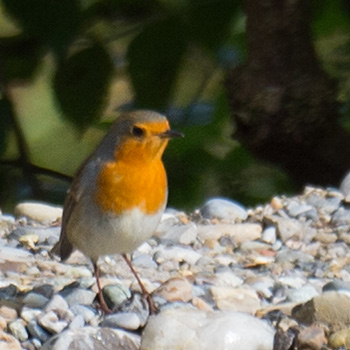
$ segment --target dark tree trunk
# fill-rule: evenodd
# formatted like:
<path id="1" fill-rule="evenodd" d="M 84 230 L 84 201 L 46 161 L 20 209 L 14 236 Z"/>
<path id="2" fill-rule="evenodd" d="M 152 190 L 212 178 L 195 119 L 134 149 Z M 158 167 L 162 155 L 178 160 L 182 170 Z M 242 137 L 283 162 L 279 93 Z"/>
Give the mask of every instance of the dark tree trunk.
<path id="1" fill-rule="evenodd" d="M 317 185 L 338 185 L 339 181 L 350 169 L 350 136 L 338 124 L 338 105 L 336 101 L 336 86 L 321 69 L 312 44 L 310 26 L 310 1 L 300 0 L 244 0 L 247 19 L 247 34 L 248 56 L 246 64 L 228 73 L 227 80 L 227 89 L 233 117 L 236 127 L 236 136 L 240 142 L 258 158 L 283 166 L 299 186 L 309 183 Z"/>

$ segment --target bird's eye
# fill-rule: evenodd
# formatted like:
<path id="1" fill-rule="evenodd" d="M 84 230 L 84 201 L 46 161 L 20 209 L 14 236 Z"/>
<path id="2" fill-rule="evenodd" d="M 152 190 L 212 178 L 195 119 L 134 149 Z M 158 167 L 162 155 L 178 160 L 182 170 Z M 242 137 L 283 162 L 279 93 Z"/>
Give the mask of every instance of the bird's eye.
<path id="1" fill-rule="evenodd" d="M 144 130 L 142 128 L 135 126 L 132 129 L 132 134 L 137 137 L 140 137 L 144 135 Z"/>

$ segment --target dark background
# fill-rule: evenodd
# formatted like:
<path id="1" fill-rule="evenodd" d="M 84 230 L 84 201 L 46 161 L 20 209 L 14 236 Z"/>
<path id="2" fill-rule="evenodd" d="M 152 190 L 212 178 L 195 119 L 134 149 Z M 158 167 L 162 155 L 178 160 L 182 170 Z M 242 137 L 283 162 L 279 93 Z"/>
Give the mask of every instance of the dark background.
<path id="1" fill-rule="evenodd" d="M 170 188 L 169 205 L 184 209 L 191 209 L 201 204 L 205 198 L 215 195 L 229 197 L 249 205 L 262 202 L 277 194 L 298 192 L 304 185 L 337 186 L 350 167 L 350 0 L 293 1 L 231 0 L 184 0 L 180 1 L 128 0 L 1 0 L 0 8 L 0 207 L 7 212 L 20 200 L 35 199 L 62 204 L 69 178 L 102 136 L 112 120 L 122 111 L 133 108 L 148 108 L 167 113 L 173 127 L 185 132 L 186 138 L 171 143 L 165 156 Z"/>

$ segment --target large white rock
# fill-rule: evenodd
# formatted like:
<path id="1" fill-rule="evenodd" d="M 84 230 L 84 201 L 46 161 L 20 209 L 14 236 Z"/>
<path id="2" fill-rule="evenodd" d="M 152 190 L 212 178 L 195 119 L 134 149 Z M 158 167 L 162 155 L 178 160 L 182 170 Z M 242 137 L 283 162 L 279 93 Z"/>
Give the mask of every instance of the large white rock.
<path id="1" fill-rule="evenodd" d="M 168 309 L 153 317 L 149 321 L 143 333 L 141 344 L 141 350 L 240 350 L 272 350 L 273 346 L 274 329 L 263 321 L 249 314 L 236 312 L 218 311 L 211 311 L 207 312 L 193 309 Z"/>
<path id="2" fill-rule="evenodd" d="M 36 221 L 40 222 L 44 224 L 49 224 L 61 219 L 63 210 L 62 207 L 53 206 L 45 203 L 33 202 L 24 202 L 17 205 L 14 210 L 16 217 L 21 217 L 23 216 Z"/>

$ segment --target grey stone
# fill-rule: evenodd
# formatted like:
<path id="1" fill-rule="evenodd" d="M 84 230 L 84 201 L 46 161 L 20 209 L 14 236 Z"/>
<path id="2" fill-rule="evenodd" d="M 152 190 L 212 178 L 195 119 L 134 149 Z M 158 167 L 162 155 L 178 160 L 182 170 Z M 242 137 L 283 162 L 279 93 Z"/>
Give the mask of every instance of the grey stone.
<path id="1" fill-rule="evenodd" d="M 112 284 L 106 285 L 103 289 L 103 295 L 105 300 L 107 304 L 112 310 L 117 307 L 118 307 L 131 297 L 131 294 L 130 290 L 123 285 L 118 283 L 119 284 Z"/>
<path id="2" fill-rule="evenodd" d="M 130 313 L 132 313 L 136 314 L 139 319 L 140 325 L 142 327 L 146 324 L 150 315 L 149 314 L 148 306 L 147 302 L 141 293 L 134 293 L 131 298 L 127 303 L 122 304 L 120 308 L 119 307 L 119 312 Z M 158 304 L 157 299 L 156 301 L 157 296 L 152 294 L 152 299 L 155 305 L 157 306 Z"/>
<path id="3" fill-rule="evenodd" d="M 49 299 L 53 296 L 54 292 L 54 289 L 52 285 L 48 284 L 43 284 L 34 287 L 31 292 L 39 294 L 44 296 Z"/>
<path id="4" fill-rule="evenodd" d="M 69 325 L 70 330 L 71 329 L 74 329 L 83 328 L 85 324 L 85 320 L 83 315 L 79 314 L 74 317 Z"/>
<path id="5" fill-rule="evenodd" d="M 73 288 L 71 292 L 72 293 L 68 293 L 65 295 L 65 299 L 70 307 L 77 304 L 87 305 L 91 305 L 97 294 L 90 290 L 86 290 L 81 288 Z"/>
<path id="6" fill-rule="evenodd" d="M 38 237 L 38 243 L 47 243 L 49 239 L 56 241 L 58 241 L 59 236 L 60 232 L 60 227 L 35 228 L 36 227 L 27 226 L 23 227 L 19 226 L 11 233 L 10 237 L 15 239 L 18 240 L 22 237 L 25 236 L 34 235 Z M 51 242 L 54 243 L 56 242 Z"/>
<path id="7" fill-rule="evenodd" d="M 45 307 L 49 300 L 48 298 L 40 294 L 36 293 L 30 292 L 23 298 L 23 304 L 28 307 L 31 308 L 41 309 Z"/>
<path id="8" fill-rule="evenodd" d="M 138 316 L 134 313 L 116 313 L 118 314 L 107 315 L 101 325 L 103 327 L 122 328 L 128 330 L 137 330 L 140 326 L 140 320 Z"/>
<path id="9" fill-rule="evenodd" d="M 150 255 L 142 254 L 134 258 L 133 258 L 132 262 L 133 266 L 141 267 L 151 269 L 156 269 L 158 265 L 156 264 Z"/>
<path id="10" fill-rule="evenodd" d="M 333 291 L 344 292 L 350 293 L 350 282 L 347 282 L 339 280 L 335 280 L 333 281 L 332 281 L 323 286 L 322 291 L 325 292 Z"/>
<path id="11" fill-rule="evenodd" d="M 296 262 L 301 264 L 306 263 L 314 262 L 314 258 L 312 255 L 299 251 L 297 251 L 289 249 L 283 249 L 277 253 L 276 260 L 276 262 L 280 263 L 285 262 L 296 263 Z"/>
<path id="12" fill-rule="evenodd" d="M 316 289 L 316 288 L 310 285 L 305 285 L 300 288 L 293 289 L 288 292 L 288 294 L 287 301 L 294 302 L 304 303 L 310 300 L 319 294 Z"/>
<path id="13" fill-rule="evenodd" d="M 296 217 L 301 215 L 305 215 L 305 213 L 310 212 L 308 211 L 314 210 L 313 206 L 304 204 L 301 204 L 297 201 L 290 201 L 287 206 L 288 213 L 293 217 Z"/>
<path id="14" fill-rule="evenodd" d="M 179 244 L 189 245 L 195 242 L 197 235 L 197 226 L 193 223 L 191 222 L 185 225 L 175 225 L 170 228 L 162 237 L 162 241 L 169 241 L 170 243 Z"/>
<path id="15" fill-rule="evenodd" d="M 39 325 L 36 320 L 32 319 L 34 320 L 29 321 L 27 325 L 27 328 L 32 337 L 37 338 L 43 343 L 47 341 L 50 337 L 51 336 L 49 332 L 48 332 Z"/>
<path id="16" fill-rule="evenodd" d="M 73 313 L 75 315 L 81 315 L 86 323 L 90 323 L 90 321 L 96 317 L 97 317 L 97 313 L 96 310 L 89 306 L 85 305 L 75 304 L 77 305 L 73 305 L 70 309 Z"/>
<path id="17" fill-rule="evenodd" d="M 350 225 L 350 210 L 342 207 L 335 212 L 332 218 L 332 222 L 338 225 Z"/>
<path id="18" fill-rule="evenodd" d="M 114 350 L 118 349 L 129 350 L 139 350 L 140 344 L 140 336 L 122 330 L 105 327 L 103 328 L 86 327 L 78 329 L 67 330 L 53 337 L 42 346 L 41 350 Z"/>

